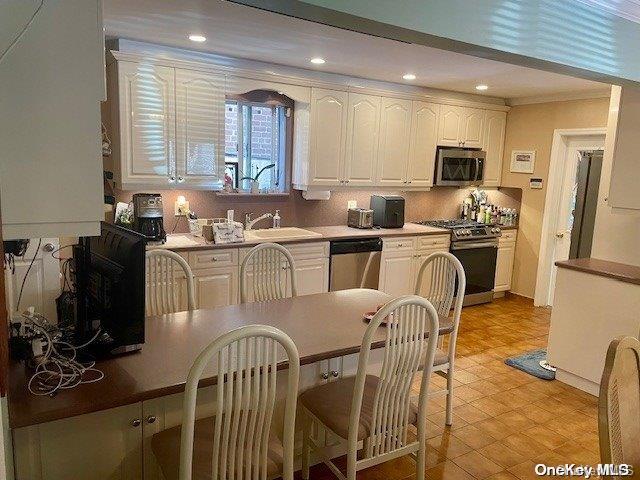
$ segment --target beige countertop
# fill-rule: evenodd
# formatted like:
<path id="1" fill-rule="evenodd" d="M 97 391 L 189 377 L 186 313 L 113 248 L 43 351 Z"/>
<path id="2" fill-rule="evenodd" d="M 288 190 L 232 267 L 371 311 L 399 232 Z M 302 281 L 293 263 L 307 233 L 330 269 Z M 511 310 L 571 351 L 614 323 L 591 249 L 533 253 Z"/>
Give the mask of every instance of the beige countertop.
<path id="1" fill-rule="evenodd" d="M 277 243 L 301 243 L 336 240 L 354 238 L 385 237 L 392 237 L 426 235 L 436 235 L 449 234 L 448 230 L 411 223 L 406 223 L 403 228 L 389 229 L 360 229 L 349 227 L 345 225 L 314 227 L 301 227 L 305 229 L 319 234 L 319 236 L 301 239 L 277 240 Z M 180 234 L 168 234 L 166 244 L 151 244 L 146 248 L 151 249 L 163 248 L 178 251 L 185 250 L 212 249 L 251 246 L 256 245 L 259 241 L 248 241 L 230 244 L 215 244 L 207 241 L 203 238 L 184 233 Z"/>

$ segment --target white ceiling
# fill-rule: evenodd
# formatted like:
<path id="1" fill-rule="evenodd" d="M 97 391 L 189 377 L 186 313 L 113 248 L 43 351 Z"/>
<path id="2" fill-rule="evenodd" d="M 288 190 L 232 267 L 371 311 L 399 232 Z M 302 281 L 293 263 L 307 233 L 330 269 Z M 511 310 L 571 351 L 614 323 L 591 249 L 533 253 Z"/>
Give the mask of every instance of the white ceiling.
<path id="1" fill-rule="evenodd" d="M 242 58 L 365 78 L 476 94 L 475 85 L 482 83 L 489 85 L 487 96 L 506 98 L 534 97 L 563 94 L 577 95 L 605 91 L 609 86 L 594 82 L 413 44 L 408 44 L 340 29 L 217 0 L 104 0 L 104 21 L 108 35 Z M 207 41 L 199 45 L 187 39 L 189 33 L 199 33 L 207 36 Z M 309 59 L 317 56 L 325 58 L 327 62 L 321 66 L 311 66 Z M 402 81 L 402 75 L 408 72 L 414 73 L 417 77 L 413 82 Z"/>
<path id="2" fill-rule="evenodd" d="M 640 24 L 640 0 L 579 0 L 582 2 L 629 20 Z"/>

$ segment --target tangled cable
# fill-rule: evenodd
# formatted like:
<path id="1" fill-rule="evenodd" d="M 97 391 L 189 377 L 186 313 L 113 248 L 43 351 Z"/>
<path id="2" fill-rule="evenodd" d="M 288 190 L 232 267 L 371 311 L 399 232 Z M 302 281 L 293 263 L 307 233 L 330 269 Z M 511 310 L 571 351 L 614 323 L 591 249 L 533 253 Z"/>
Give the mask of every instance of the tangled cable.
<path id="1" fill-rule="evenodd" d="M 94 383 L 103 379 L 105 375 L 101 370 L 95 368 L 95 361 L 82 362 L 77 360 L 77 351 L 91 344 L 99 335 L 101 331 L 97 332 L 92 339 L 81 345 L 76 346 L 61 340 L 62 332 L 54 326 L 48 326 L 46 318 L 37 314 L 29 316 L 25 315 L 22 316 L 33 325 L 34 331 L 43 336 L 45 344 L 45 350 L 42 356 L 36 359 L 37 365 L 34 373 L 28 383 L 28 389 L 32 394 L 41 396 L 52 395 L 60 390 L 73 388 L 81 384 Z"/>

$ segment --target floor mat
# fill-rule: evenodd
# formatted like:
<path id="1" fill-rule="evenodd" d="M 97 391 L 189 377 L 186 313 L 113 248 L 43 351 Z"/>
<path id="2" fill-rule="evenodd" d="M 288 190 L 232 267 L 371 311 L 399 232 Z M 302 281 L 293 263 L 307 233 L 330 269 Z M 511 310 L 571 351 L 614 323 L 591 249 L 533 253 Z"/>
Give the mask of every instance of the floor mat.
<path id="1" fill-rule="evenodd" d="M 539 362 L 545 360 L 547 355 L 545 349 L 540 349 L 534 351 L 528 352 L 524 354 L 506 359 L 505 363 L 510 366 L 514 367 L 538 378 L 549 380 L 555 379 L 555 372 L 546 369 L 540 366 Z"/>

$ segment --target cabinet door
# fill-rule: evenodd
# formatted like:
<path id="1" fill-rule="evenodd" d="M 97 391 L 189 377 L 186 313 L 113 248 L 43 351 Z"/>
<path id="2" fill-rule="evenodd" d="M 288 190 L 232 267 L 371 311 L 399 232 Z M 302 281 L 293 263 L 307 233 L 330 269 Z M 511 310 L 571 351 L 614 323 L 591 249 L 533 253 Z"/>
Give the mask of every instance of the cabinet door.
<path id="1" fill-rule="evenodd" d="M 285 296 L 289 296 L 291 293 L 289 276 L 288 267 L 284 262 L 281 262 L 280 267 L 283 271 L 280 278 L 280 283 L 281 287 L 285 293 Z M 255 302 L 254 297 L 253 290 L 251 286 L 253 281 L 253 274 L 252 270 L 251 263 L 249 263 L 247 269 L 246 275 L 247 289 L 247 302 Z M 239 277 L 237 290 L 238 292 L 238 299 L 240 299 L 240 295 L 241 283 L 242 279 Z"/>
<path id="2" fill-rule="evenodd" d="M 136 185 L 166 187 L 174 184 L 176 175 L 175 166 L 176 130 L 175 132 L 174 73 L 173 68 L 154 65 L 149 63 L 118 62 L 121 134 L 120 176 L 122 185 L 130 189 Z"/>
<path id="3" fill-rule="evenodd" d="M 384 252 L 383 250 L 381 261 L 379 285 L 380 290 L 391 295 L 396 296 L 412 294 L 414 290 L 413 278 L 414 264 L 414 251 L 400 252 Z"/>
<path id="4" fill-rule="evenodd" d="M 345 136 L 347 120 L 347 112 L 348 96 L 346 92 L 319 89 L 313 88 L 311 96 L 311 106 L 309 182 L 310 185 L 333 186 L 341 184 L 345 144 Z"/>
<path id="5" fill-rule="evenodd" d="M 142 434 L 141 403 L 134 404 L 14 430 L 13 433 L 16 479 L 45 480 L 91 479 L 96 480 L 142 480 Z M 134 420 L 141 422 L 134 424 Z"/>
<path id="6" fill-rule="evenodd" d="M 414 101 L 412 107 L 412 116 L 409 158 L 407 168 L 407 180 L 412 187 L 431 187 L 433 184 L 433 179 L 438 136 L 438 126 L 440 111 L 440 105 L 438 104 Z"/>
<path id="7" fill-rule="evenodd" d="M 212 187 L 220 185 L 224 174 L 225 110 L 225 76 L 201 72 L 176 69 L 176 114 L 177 136 L 176 143 L 177 183 L 190 187 Z"/>
<path id="8" fill-rule="evenodd" d="M 349 98 L 349 110 L 347 132 L 347 142 L 344 173 L 344 180 L 350 186 L 372 186 L 375 182 L 375 173 L 378 154 L 378 136 L 380 124 L 380 112 L 381 98 L 376 96 L 350 93 Z"/>
<path id="9" fill-rule="evenodd" d="M 461 125 L 460 140 L 465 148 L 482 148 L 483 146 L 484 125 L 485 111 L 481 109 L 477 109 L 465 108 L 463 112 L 463 119 Z"/>
<path id="10" fill-rule="evenodd" d="M 464 112 L 465 108 L 457 106 L 441 105 L 440 118 L 438 130 L 438 145 L 443 146 L 460 146 L 462 131 L 462 127 Z"/>
<path id="11" fill-rule="evenodd" d="M 487 111 L 485 121 L 484 148 L 486 152 L 486 159 L 484 171 L 484 177 L 483 186 L 501 186 L 501 180 L 506 124 L 507 112 L 494 111 Z"/>
<path id="12" fill-rule="evenodd" d="M 515 242 L 509 242 L 507 243 L 500 243 L 497 250 L 496 269 L 494 291 L 508 291 L 511 287 L 511 280 L 513 269 L 515 250 Z"/>
<path id="13" fill-rule="evenodd" d="M 390 98 L 383 98 L 382 103 L 380 127 L 379 157 L 376 170 L 376 184 L 382 186 L 403 186 L 408 183 L 407 172 L 407 166 L 409 154 L 409 145 L 411 126 L 412 102 L 408 100 L 402 100 Z"/>
<path id="14" fill-rule="evenodd" d="M 230 267 L 219 267 L 210 269 L 198 270 L 195 273 L 195 291 L 197 308 L 205 309 L 235 304 L 238 303 L 238 266 L 232 266 Z"/>
<path id="15" fill-rule="evenodd" d="M 295 271 L 297 286 L 297 292 L 299 296 L 318 293 L 324 293 L 328 291 L 329 273 L 329 258 L 319 258 L 317 259 L 295 260 Z M 287 289 L 290 295 L 290 285 L 288 281 Z"/>

